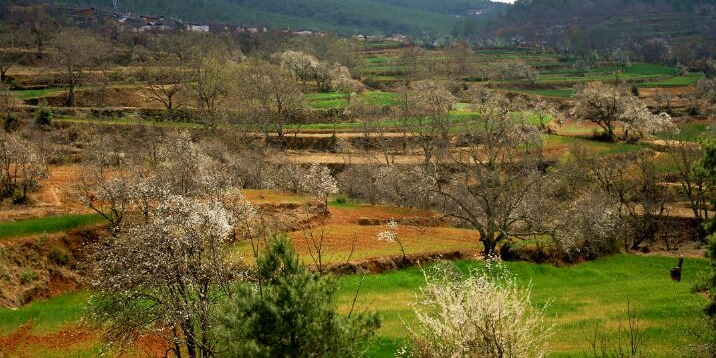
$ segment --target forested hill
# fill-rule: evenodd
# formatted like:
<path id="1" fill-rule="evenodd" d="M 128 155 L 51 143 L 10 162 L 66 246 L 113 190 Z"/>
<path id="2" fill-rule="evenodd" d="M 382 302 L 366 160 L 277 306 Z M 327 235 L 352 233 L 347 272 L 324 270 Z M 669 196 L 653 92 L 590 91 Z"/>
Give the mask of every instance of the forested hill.
<path id="1" fill-rule="evenodd" d="M 563 35 L 563 31 L 578 28 L 582 33 L 597 32 L 600 39 L 608 41 L 615 38 L 661 38 L 673 40 L 696 40 L 705 39 L 712 42 L 716 36 L 716 0 L 519 0 L 507 9 L 502 16 L 492 21 L 481 35 L 521 36 L 527 39 L 552 35 L 557 36 Z"/>
<path id="2" fill-rule="evenodd" d="M 343 35 L 350 35 L 358 33 L 393 33 L 420 34 L 426 31 L 440 35 L 449 33 L 472 18 L 470 14 L 480 10 L 491 10 L 487 14 L 494 14 L 507 6 L 485 0 L 118 0 L 118 10 L 132 12 L 138 14 L 148 14 L 178 17 L 186 21 L 205 22 L 225 22 L 248 25 L 267 25 L 280 28 L 309 29 L 336 31 Z M 55 3 L 63 3 L 72 6 L 92 6 L 103 9 L 112 9 L 112 0 L 56 0 Z M 490 15 L 482 15 L 483 19 Z"/>

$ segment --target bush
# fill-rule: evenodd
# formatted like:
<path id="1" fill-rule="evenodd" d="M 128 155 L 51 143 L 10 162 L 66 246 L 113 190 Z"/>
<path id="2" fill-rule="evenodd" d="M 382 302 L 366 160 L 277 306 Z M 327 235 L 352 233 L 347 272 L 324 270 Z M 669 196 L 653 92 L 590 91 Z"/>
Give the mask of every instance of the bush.
<path id="1" fill-rule="evenodd" d="M 39 279 L 39 275 L 34 270 L 30 269 L 26 269 L 21 272 L 20 277 L 20 281 L 22 285 L 35 281 Z"/>
<path id="2" fill-rule="evenodd" d="M 3 127 L 6 132 L 14 132 L 18 130 L 20 126 L 20 122 L 17 116 L 13 114 L 8 114 L 3 120 Z"/>
<path id="3" fill-rule="evenodd" d="M 48 255 L 48 259 L 53 263 L 60 266 L 64 266 L 68 264 L 69 262 L 69 257 L 67 253 L 62 249 L 60 247 L 54 246 L 50 249 L 50 251 Z"/>
<path id="4" fill-rule="evenodd" d="M 522 289 L 517 286 L 516 280 L 499 261 L 488 258 L 483 269 L 474 271 L 467 275 L 462 274 L 457 267 L 451 265 L 439 266 L 430 274 L 426 275 L 427 284 L 421 291 L 423 297 L 414 307 L 418 324 L 408 328 L 412 336 L 407 348 L 398 353 L 397 357 L 424 358 L 467 357 L 496 358 L 504 357 L 523 358 L 544 358 L 548 352 L 547 343 L 553 328 L 544 322 L 544 308 L 532 308 L 530 288 Z"/>
<path id="5" fill-rule="evenodd" d="M 4 281 L 5 282 L 10 282 L 10 280 L 11 278 L 9 273 L 5 267 L 0 267 L 0 282 Z"/>
<path id="6" fill-rule="evenodd" d="M 37 109 L 35 117 L 35 123 L 39 126 L 47 126 L 51 125 L 53 117 L 53 113 L 51 107 L 50 109 L 46 100 L 40 103 Z"/>
<path id="7" fill-rule="evenodd" d="M 631 91 L 634 96 L 638 97 L 640 94 L 640 93 L 639 89 L 637 85 L 633 84 L 631 87 Z"/>

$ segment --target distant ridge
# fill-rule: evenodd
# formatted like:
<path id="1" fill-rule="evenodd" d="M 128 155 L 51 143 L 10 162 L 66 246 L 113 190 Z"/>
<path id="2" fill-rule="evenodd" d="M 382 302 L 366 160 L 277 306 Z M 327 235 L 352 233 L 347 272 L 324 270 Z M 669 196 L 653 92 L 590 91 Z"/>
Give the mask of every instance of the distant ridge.
<path id="1" fill-rule="evenodd" d="M 351 35 L 360 33 L 375 34 L 405 33 L 415 35 L 425 33 L 433 33 L 437 35 L 446 35 L 463 27 L 466 22 L 481 21 L 504 10 L 507 5 L 483 0 L 117 0 L 117 11 L 179 17 L 185 21 L 253 25 L 265 25 L 278 28 L 311 29 L 336 32 L 342 35 Z M 70 6 L 92 6 L 104 9 L 113 9 L 113 0 L 59 0 L 54 3 Z M 477 17 L 473 16 L 475 12 L 483 14 Z M 32 0 L 36 2 L 47 2 L 47 0 Z"/>

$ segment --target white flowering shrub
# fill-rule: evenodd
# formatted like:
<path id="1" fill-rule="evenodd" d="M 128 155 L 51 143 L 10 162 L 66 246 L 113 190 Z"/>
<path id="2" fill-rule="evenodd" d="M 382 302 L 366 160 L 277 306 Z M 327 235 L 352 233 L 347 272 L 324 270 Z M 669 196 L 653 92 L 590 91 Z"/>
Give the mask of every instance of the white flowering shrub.
<path id="1" fill-rule="evenodd" d="M 356 91 L 360 88 L 360 83 L 352 79 L 350 72 L 346 67 L 338 63 L 321 61 L 311 55 L 298 51 L 292 51 L 288 50 L 275 56 L 282 67 L 290 71 L 294 78 L 304 81 L 314 81 L 321 92 L 342 91 L 350 93 Z"/>
<path id="2" fill-rule="evenodd" d="M 328 167 L 320 164 L 314 163 L 307 167 L 299 163 L 286 162 L 280 164 L 272 173 L 270 182 L 272 188 L 287 191 L 294 193 L 312 195 L 324 201 L 330 196 L 339 192 L 337 181 L 332 175 Z"/>
<path id="3" fill-rule="evenodd" d="M 299 51 L 290 51 L 290 50 L 279 54 L 276 56 L 281 66 L 290 71 L 295 78 L 305 81 L 312 80 L 316 77 L 317 71 L 320 61 L 313 56 Z"/>
<path id="4" fill-rule="evenodd" d="M 329 195 L 337 194 L 339 192 L 336 179 L 332 176 L 330 170 L 326 166 L 315 163 L 309 166 L 308 168 L 303 174 L 300 182 L 301 192 L 313 195 L 325 201 Z"/>
<path id="5" fill-rule="evenodd" d="M 618 237 L 622 228 L 623 219 L 619 211 L 618 203 L 602 193 L 591 193 L 578 198 L 572 203 L 563 216 L 564 221 L 558 227 L 554 236 L 557 247 L 566 254 L 579 253 L 589 257 L 598 257 L 605 253 L 611 253 L 616 250 Z"/>
<path id="6" fill-rule="evenodd" d="M 399 352 L 398 356 L 418 358 L 452 358 L 456 357 L 471 358 L 542 358 L 548 354 L 547 341 L 552 332 L 552 327 L 544 322 L 544 308 L 533 308 L 531 301 L 531 292 L 529 288 L 523 289 L 519 287 L 515 279 L 496 258 L 488 258 L 484 269 L 474 271 L 467 275 L 462 275 L 454 266 L 443 266 L 436 268 L 432 275 L 426 275 L 426 284 L 421 290 L 422 297 L 414 307 L 418 322 L 416 326 L 408 327 L 412 337 L 410 345 Z"/>
<path id="7" fill-rule="evenodd" d="M 206 154 L 199 144 L 193 141 L 189 132 L 183 131 L 167 137 L 166 141 L 160 146 L 159 155 L 159 161 L 157 169 L 157 176 L 175 195 L 194 196 L 208 194 L 218 196 L 227 189 L 233 187 L 233 179 L 225 166 Z"/>

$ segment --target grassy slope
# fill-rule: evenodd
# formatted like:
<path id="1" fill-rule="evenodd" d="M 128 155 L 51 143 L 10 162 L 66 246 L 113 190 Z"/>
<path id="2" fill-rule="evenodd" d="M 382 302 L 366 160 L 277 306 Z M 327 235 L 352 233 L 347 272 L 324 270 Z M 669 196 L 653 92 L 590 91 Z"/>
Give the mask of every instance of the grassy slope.
<path id="1" fill-rule="evenodd" d="M 668 270 L 675 265 L 676 258 L 620 255 L 566 268 L 524 263 L 508 263 L 508 266 L 524 285 L 532 284 L 532 301 L 537 305 L 548 304 L 547 312 L 548 320 L 555 325 L 556 331 L 551 340 L 553 357 L 580 356 L 585 347 L 584 332 L 591 332 L 596 322 L 601 321 L 610 337 L 616 337 L 620 325 L 625 323 L 627 304 L 631 304 L 646 335 L 645 347 L 657 358 L 674 356 L 674 350 L 690 342 L 687 330 L 698 324 L 697 320 L 706 301 L 703 296 L 690 293 L 689 288 L 697 273 L 708 266 L 705 259 L 686 259 L 684 281 L 678 284 L 670 280 Z M 376 358 L 391 357 L 406 335 L 403 321 L 410 323 L 415 321 L 410 304 L 415 302 L 417 289 L 424 283 L 422 273 L 416 268 L 378 275 L 369 275 L 363 279 L 358 309 L 366 308 L 379 311 L 384 319 L 384 325 L 378 333 L 378 339 L 367 356 Z M 50 334 L 75 325 L 79 321 L 88 293 L 71 294 L 32 304 L 17 310 L 0 309 L 0 335 L 9 333 L 28 321 L 34 322 L 33 331 L 37 334 Z M 349 276 L 341 279 L 340 309 L 347 310 L 361 277 Z M 457 263 L 465 271 L 482 263 L 466 261 Z M 42 356 L 63 356 L 60 348 L 50 352 L 44 351 Z M 31 345 L 24 348 L 29 357 L 39 356 L 31 354 L 37 349 Z M 82 345 L 82 352 L 93 351 L 91 342 Z M 66 348 L 76 355 L 75 348 Z"/>
<path id="2" fill-rule="evenodd" d="M 76 215 L 69 215 L 28 220 L 12 222 L 0 223 L 0 239 L 13 237 L 33 235 L 38 234 L 62 232 L 99 223 L 103 220 L 99 215 L 93 214 L 80 214 Z"/>

